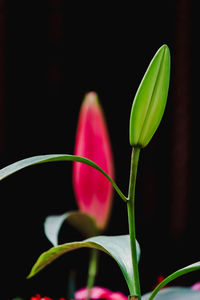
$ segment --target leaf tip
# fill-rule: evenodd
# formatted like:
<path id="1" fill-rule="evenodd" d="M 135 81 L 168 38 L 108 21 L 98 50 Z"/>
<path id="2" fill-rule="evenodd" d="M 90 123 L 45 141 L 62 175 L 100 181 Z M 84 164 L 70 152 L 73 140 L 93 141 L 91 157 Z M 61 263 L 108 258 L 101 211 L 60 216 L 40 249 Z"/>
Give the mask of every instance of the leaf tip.
<path id="1" fill-rule="evenodd" d="M 34 276 L 31 274 L 31 271 L 26 277 L 26 279 L 29 279 Z"/>

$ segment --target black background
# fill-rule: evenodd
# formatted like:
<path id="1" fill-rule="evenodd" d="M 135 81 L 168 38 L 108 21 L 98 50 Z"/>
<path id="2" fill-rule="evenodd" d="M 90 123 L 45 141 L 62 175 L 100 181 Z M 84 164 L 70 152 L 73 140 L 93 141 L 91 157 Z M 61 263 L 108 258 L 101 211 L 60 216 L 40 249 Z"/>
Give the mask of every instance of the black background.
<path id="1" fill-rule="evenodd" d="M 137 237 L 142 249 L 140 268 L 143 293 L 151 290 L 159 275 L 167 275 L 179 268 L 199 260 L 199 204 L 198 138 L 199 134 L 198 113 L 198 27 L 197 8 L 192 1 L 132 1 L 126 4 L 92 2 L 88 3 L 51 0 L 47 1 L 2 1 L 1 12 L 3 19 L 3 50 L 2 111 L 1 166 L 32 155 L 56 153 L 73 153 L 77 120 L 80 106 L 85 93 L 92 90 L 97 92 L 104 110 L 111 138 L 115 163 L 116 179 L 121 189 L 126 193 L 128 188 L 130 156 L 131 150 L 129 143 L 129 120 L 130 110 L 135 93 L 142 77 L 152 57 L 162 44 L 167 44 L 171 49 L 172 73 L 167 108 L 160 126 L 149 146 L 142 151 L 139 165 L 136 194 Z M 30 168 L 22 171 L 1 182 L 1 260 L 1 268 L 3 283 L 6 288 L 4 299 L 11 299 L 15 296 L 21 296 L 27 299 L 36 293 L 53 297 L 66 296 L 70 270 L 76 270 L 77 288 L 84 286 L 86 281 L 88 250 L 81 250 L 64 256 L 29 281 L 25 278 L 37 257 L 51 246 L 43 232 L 43 221 L 49 214 L 58 214 L 77 208 L 72 187 L 71 163 L 55 163 Z M 102 254 L 96 284 L 129 294 L 126 285 L 118 266 L 106 255 Z M 188 178 L 180 188 L 186 196 L 179 208 L 173 196 L 179 194 L 178 186 L 172 179 L 177 170 L 174 170 L 174 141 L 178 140 L 178 132 L 173 129 L 179 122 L 186 126 L 185 135 L 186 147 L 180 150 L 175 160 L 180 159 L 183 174 Z M 126 234 L 128 230 L 125 205 L 115 193 L 111 219 L 106 235 Z M 82 238 L 72 227 L 65 226 L 59 238 L 64 242 Z M 197 272 L 172 282 L 173 284 L 189 286 L 200 278 Z M 188 100 L 187 113 L 188 119 L 179 115 L 176 108 L 183 105 Z M 177 96 L 176 87 L 187 90 L 186 100 Z M 185 71 L 186 75 L 183 82 L 179 78 Z M 182 59 L 181 53 L 186 53 L 186 60 Z M 180 155 L 186 152 L 186 159 Z"/>

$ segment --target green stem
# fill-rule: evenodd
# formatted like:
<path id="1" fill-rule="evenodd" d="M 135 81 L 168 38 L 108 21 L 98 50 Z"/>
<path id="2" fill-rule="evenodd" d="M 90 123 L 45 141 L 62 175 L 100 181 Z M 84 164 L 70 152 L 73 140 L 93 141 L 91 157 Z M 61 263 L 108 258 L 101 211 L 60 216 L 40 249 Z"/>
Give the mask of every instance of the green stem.
<path id="1" fill-rule="evenodd" d="M 76 274 L 74 270 L 70 270 L 69 275 L 68 284 L 67 291 L 68 299 L 72 299 L 74 296 L 76 290 L 75 281 Z"/>
<path id="2" fill-rule="evenodd" d="M 139 159 L 140 149 L 141 148 L 132 148 L 131 165 L 130 172 L 129 191 L 127 204 L 128 214 L 129 230 L 131 246 L 132 261 L 133 271 L 133 284 L 134 282 L 133 291 L 134 295 L 131 295 L 132 299 L 136 299 L 140 300 L 141 298 L 140 282 L 139 278 L 139 274 L 137 258 L 136 243 L 135 222 L 135 189 L 137 173 L 137 168 Z"/>
<path id="3" fill-rule="evenodd" d="M 90 293 L 92 288 L 94 284 L 97 271 L 98 263 L 98 250 L 94 249 L 91 249 L 90 259 L 89 263 L 88 276 L 87 285 L 88 291 L 88 295 L 87 300 L 90 299 Z"/>

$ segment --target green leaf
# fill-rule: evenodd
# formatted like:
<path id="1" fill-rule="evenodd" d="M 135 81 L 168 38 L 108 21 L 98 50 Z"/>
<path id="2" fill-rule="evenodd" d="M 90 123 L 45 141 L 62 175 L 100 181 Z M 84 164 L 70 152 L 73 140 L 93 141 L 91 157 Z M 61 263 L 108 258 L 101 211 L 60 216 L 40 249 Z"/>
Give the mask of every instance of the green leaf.
<path id="1" fill-rule="evenodd" d="M 95 249 L 100 250 L 106 253 L 112 257 L 118 264 L 124 276 L 128 286 L 131 294 L 133 293 L 133 273 L 131 257 L 130 240 L 129 235 L 122 235 L 120 236 L 99 236 L 90 238 L 83 241 L 67 243 L 57 246 L 52 248 L 40 255 L 40 256 L 33 267 L 28 277 L 29 278 L 36 274 L 49 264 L 62 255 L 70 251 L 81 248 L 86 247 Z M 137 254 L 138 262 L 140 255 L 140 250 L 138 242 L 137 244 Z"/>
<path id="2" fill-rule="evenodd" d="M 59 245 L 58 244 L 58 238 L 59 232 L 63 224 L 63 223 L 67 217 L 67 213 L 65 213 L 61 215 L 57 215 L 49 216 L 45 219 L 44 226 L 44 232 L 49 241 L 55 246 Z"/>
<path id="3" fill-rule="evenodd" d="M 198 262 L 197 262 L 188 266 L 178 270 L 167 277 L 154 289 L 149 298 L 149 300 L 152 300 L 159 291 L 161 289 L 167 284 L 173 280 L 181 276 L 194 271 L 200 270 L 200 261 Z"/>
<path id="4" fill-rule="evenodd" d="M 143 78 L 135 96 L 132 107 L 131 111 L 130 122 L 130 142 L 131 146 L 138 147 L 142 148 L 146 146 L 149 142 L 154 134 L 159 125 L 163 115 L 165 109 L 167 98 L 169 85 L 170 71 L 170 53 L 168 47 L 164 44 L 157 52 L 153 58 Z"/>
<path id="5" fill-rule="evenodd" d="M 123 199 L 126 203 L 127 199 L 125 196 L 121 191 L 117 185 L 108 174 L 95 163 L 92 161 L 83 157 L 73 155 L 63 154 L 52 154 L 48 155 L 44 155 L 36 156 L 24 159 L 16 162 L 0 170 L 0 180 L 1 180 L 20 170 L 29 166 L 35 165 L 38 164 L 51 162 L 66 161 L 75 161 L 79 162 L 84 163 L 94 168 L 103 174 L 110 182 L 116 191 L 122 199 Z"/>
<path id="6" fill-rule="evenodd" d="M 62 226 L 64 221 L 66 221 L 74 227 L 86 237 L 89 237 L 97 235 L 99 231 L 96 225 L 95 219 L 87 214 L 83 213 L 79 211 L 70 211 L 72 212 L 68 212 L 61 215 L 57 215 L 49 216 L 45 219 L 44 226 L 44 231 L 46 236 L 53 245 L 56 246 L 58 245 L 58 238 L 59 232 Z"/>
<path id="7" fill-rule="evenodd" d="M 181 287 L 172 287 L 164 289 L 157 295 L 156 294 L 155 300 L 199 300 L 200 298 L 200 292 L 198 291 L 192 290 L 191 288 Z M 150 298 L 151 293 L 149 293 L 142 296 L 142 300 L 149 300 Z"/>

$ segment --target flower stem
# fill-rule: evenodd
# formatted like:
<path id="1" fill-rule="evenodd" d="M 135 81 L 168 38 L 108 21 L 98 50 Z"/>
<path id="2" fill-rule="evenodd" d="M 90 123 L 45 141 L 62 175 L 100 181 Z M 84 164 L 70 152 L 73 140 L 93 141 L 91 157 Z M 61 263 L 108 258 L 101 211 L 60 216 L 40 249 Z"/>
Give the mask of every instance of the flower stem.
<path id="1" fill-rule="evenodd" d="M 140 285 L 139 274 L 137 258 L 136 243 L 135 222 L 135 189 L 137 173 L 137 168 L 139 159 L 140 149 L 141 148 L 132 148 L 131 165 L 130 172 L 129 189 L 127 205 L 128 213 L 129 230 L 131 247 L 132 260 L 133 272 L 133 281 L 134 285 L 133 288 L 133 292 L 134 294 L 130 296 L 130 299 L 141 300 L 141 294 Z"/>
<path id="2" fill-rule="evenodd" d="M 94 249 L 91 249 L 89 265 L 88 274 L 87 286 L 88 292 L 87 300 L 91 299 L 90 298 L 90 296 L 91 290 L 94 284 L 97 271 L 98 263 L 98 250 Z"/>

